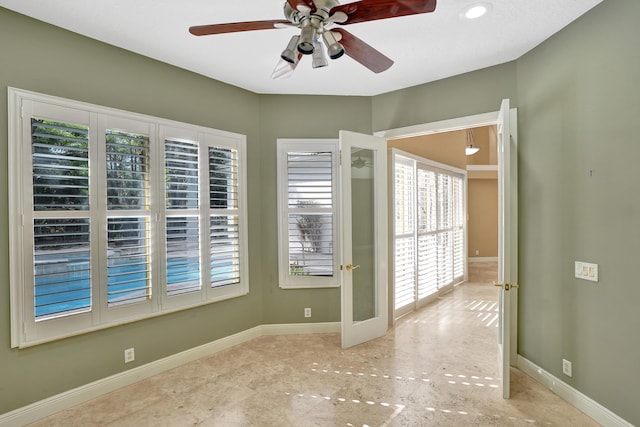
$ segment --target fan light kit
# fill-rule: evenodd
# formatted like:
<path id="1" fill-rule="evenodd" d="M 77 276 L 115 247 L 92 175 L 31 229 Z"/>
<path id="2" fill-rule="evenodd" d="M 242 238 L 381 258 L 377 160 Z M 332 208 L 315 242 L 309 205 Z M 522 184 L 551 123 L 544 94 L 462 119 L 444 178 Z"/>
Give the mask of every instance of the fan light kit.
<path id="1" fill-rule="evenodd" d="M 333 27 L 363 22 L 433 12 L 436 7 L 436 0 L 363 0 L 342 5 L 336 0 L 287 0 L 284 4 L 284 20 L 268 20 L 194 26 L 189 28 L 190 33 L 197 36 L 282 28 L 298 28 L 300 33 L 293 36 L 281 54 L 281 59 L 274 71 L 272 77 L 277 78 L 287 77 L 294 71 L 303 55 L 312 55 L 312 68 L 328 66 L 327 56 L 332 60 L 340 58 L 345 54 L 375 73 L 383 72 L 393 66 L 393 61 L 377 50 L 344 29 Z"/>

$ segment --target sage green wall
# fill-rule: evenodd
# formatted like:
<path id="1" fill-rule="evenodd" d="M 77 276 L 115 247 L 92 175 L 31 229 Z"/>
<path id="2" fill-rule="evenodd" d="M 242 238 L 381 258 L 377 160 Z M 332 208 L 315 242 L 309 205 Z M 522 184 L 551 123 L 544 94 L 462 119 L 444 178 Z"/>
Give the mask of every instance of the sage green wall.
<path id="1" fill-rule="evenodd" d="M 0 414 L 73 388 L 261 324 L 262 320 L 261 252 L 260 243 L 261 214 L 260 187 L 261 147 L 259 143 L 259 96 L 53 27 L 0 8 L 0 172 L 0 227 Z M 251 294 L 247 296 L 198 308 L 21 350 L 10 349 L 9 267 L 7 161 L 7 86 L 15 87 L 121 109 L 240 133 L 248 136 L 249 188 L 249 221 Z M 123 350 L 135 345 L 136 361 L 125 366 L 123 362 Z"/>
<path id="2" fill-rule="evenodd" d="M 388 93 L 373 97 L 373 108 L 372 112 L 374 131 L 384 130 L 489 112 L 498 111 L 502 99 L 510 98 L 512 107 L 517 105 L 516 66 L 515 61 L 504 64 L 456 76 L 435 82 Z"/>
<path id="3" fill-rule="evenodd" d="M 371 134 L 371 97 L 303 96 L 263 95 L 260 101 L 260 130 L 262 150 L 262 204 L 264 208 L 262 222 L 262 236 L 263 269 L 262 273 L 264 304 L 264 323 L 339 322 L 341 317 L 340 310 L 341 304 L 339 288 L 303 290 L 279 289 L 277 262 L 278 256 L 277 233 L 276 142 L 278 138 L 337 138 L 340 130 L 347 130 Z M 312 307 L 312 318 L 304 318 L 304 307 Z"/>
<path id="4" fill-rule="evenodd" d="M 638 189 L 638 160 L 640 156 L 640 3 L 636 0 L 607 0 L 517 62 L 519 123 L 520 258 L 519 353 L 635 425 L 640 425 L 637 387 L 640 383 L 640 341 L 638 331 L 640 324 L 640 289 L 636 267 L 640 253 L 640 200 Z M 575 260 L 599 263 L 599 283 L 574 279 Z M 562 375 L 562 357 L 573 362 L 573 379 Z"/>

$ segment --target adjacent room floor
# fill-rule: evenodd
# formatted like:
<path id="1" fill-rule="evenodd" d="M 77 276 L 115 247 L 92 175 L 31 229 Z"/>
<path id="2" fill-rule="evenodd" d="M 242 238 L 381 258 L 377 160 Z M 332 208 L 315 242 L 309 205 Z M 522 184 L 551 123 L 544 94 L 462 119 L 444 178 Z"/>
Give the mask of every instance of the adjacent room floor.
<path id="1" fill-rule="evenodd" d="M 142 381 L 39 421 L 35 426 L 264 426 L 597 426 L 594 421 L 518 370 L 512 369 L 512 398 L 506 401 L 501 397 L 497 366 L 497 290 L 490 284 L 495 278 L 495 264 L 475 263 L 470 265 L 468 282 L 424 308 L 403 317 L 384 337 L 348 350 L 341 350 L 339 334 L 276 336 L 262 337 Z"/>

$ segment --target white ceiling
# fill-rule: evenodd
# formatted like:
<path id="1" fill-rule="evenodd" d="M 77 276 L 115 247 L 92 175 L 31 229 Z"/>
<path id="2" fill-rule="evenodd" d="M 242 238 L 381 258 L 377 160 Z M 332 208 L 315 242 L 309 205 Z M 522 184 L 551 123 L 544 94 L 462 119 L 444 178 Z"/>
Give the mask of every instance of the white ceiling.
<path id="1" fill-rule="evenodd" d="M 0 0 L 1 6 L 69 30 L 257 93 L 272 94 L 362 95 L 371 96 L 448 77 L 517 59 L 603 0 L 439 0 L 435 13 L 407 16 L 350 25 L 343 27 L 394 60 L 395 64 L 387 71 L 376 75 L 346 56 L 330 62 L 328 67 L 311 69 L 311 58 L 304 57 L 291 78 L 272 81 L 271 75 L 280 54 L 289 40 L 298 30 L 289 28 L 197 37 L 188 33 L 189 26 L 244 21 L 283 19 L 283 0 Z M 461 13 L 468 5 L 482 3 L 491 5 L 490 13 L 474 21 L 460 19 Z"/>

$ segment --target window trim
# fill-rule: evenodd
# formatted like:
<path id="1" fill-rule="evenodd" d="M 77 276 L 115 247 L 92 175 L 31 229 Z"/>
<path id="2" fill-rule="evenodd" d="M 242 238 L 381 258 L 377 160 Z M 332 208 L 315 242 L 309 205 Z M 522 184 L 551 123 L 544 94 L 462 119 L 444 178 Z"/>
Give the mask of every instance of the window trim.
<path id="1" fill-rule="evenodd" d="M 247 182 L 247 152 L 245 135 L 125 111 L 9 87 L 8 92 L 8 151 L 10 283 L 11 348 L 22 348 L 187 309 L 249 294 Z M 162 278 L 164 265 L 158 256 L 151 258 L 154 270 L 153 301 L 143 310 L 120 307 L 109 309 L 106 301 L 96 302 L 104 297 L 106 283 L 91 289 L 97 289 L 91 311 L 81 314 L 89 318 L 75 326 L 77 317 L 71 316 L 41 321 L 37 333 L 27 337 L 28 321 L 35 323 L 35 316 L 26 303 L 29 274 L 25 269 L 32 269 L 33 242 L 25 241 L 25 218 L 32 218 L 32 171 L 25 171 L 26 156 L 31 156 L 31 145 L 24 142 L 31 141 L 30 121 L 32 117 L 24 107 L 31 102 L 50 112 L 53 120 L 63 108 L 92 125 L 89 131 L 90 144 L 101 144 L 90 156 L 90 174 L 100 182 L 106 177 L 100 162 L 104 157 L 101 132 L 109 127 L 105 123 L 112 119 L 122 122 L 130 121 L 149 126 L 149 139 L 154 151 L 163 145 L 160 128 L 170 128 L 194 135 L 201 150 L 208 150 L 209 145 L 237 150 L 237 177 L 238 207 L 235 212 L 238 217 L 240 282 L 212 290 L 209 283 L 203 281 L 200 297 L 178 305 L 168 304 L 160 295 L 166 287 Z M 151 176 L 152 197 L 151 222 L 157 231 L 152 236 L 152 251 L 157 251 L 159 240 L 164 240 L 164 205 L 160 203 L 158 195 L 164 193 L 164 154 L 155 153 L 150 165 L 156 172 Z M 208 223 L 210 214 L 208 192 L 209 181 L 207 169 L 202 169 L 201 204 L 207 208 L 200 211 Z M 101 234 L 106 234 L 106 221 L 109 211 L 105 205 L 97 211 L 107 215 L 96 219 L 94 208 L 86 212 Z M 103 196 L 106 192 L 102 189 L 89 195 L 93 200 Z M 105 258 L 104 251 L 101 247 L 93 256 Z M 202 245 L 209 249 L 209 238 L 202 238 Z M 93 279 L 102 276 L 104 272 L 96 272 Z M 92 264 L 106 261 L 96 259 Z M 111 315 L 120 310 L 122 315 Z"/>
<path id="2" fill-rule="evenodd" d="M 295 139 L 277 138 L 277 198 L 278 220 L 278 254 L 279 288 L 287 289 L 332 288 L 340 286 L 340 247 L 339 234 L 340 218 L 339 175 L 340 151 L 338 139 Z M 332 262 L 334 274 L 330 277 L 314 276 L 294 276 L 289 274 L 289 246 L 288 223 L 289 208 L 288 191 L 288 171 L 287 167 L 288 153 L 293 152 L 329 151 L 333 153 L 334 157 L 332 161 L 332 209 L 333 223 L 332 244 L 333 257 Z"/>

